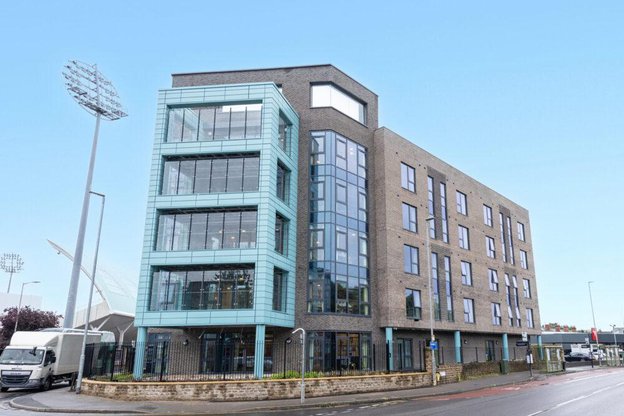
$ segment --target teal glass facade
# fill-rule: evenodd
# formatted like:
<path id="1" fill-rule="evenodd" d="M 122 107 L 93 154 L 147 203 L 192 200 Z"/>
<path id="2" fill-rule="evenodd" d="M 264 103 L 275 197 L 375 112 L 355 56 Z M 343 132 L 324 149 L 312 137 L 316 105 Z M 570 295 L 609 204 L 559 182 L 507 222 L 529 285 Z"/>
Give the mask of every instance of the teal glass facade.
<path id="1" fill-rule="evenodd" d="M 265 327 L 294 327 L 297 190 L 297 146 L 290 142 L 298 137 L 298 115 L 273 83 L 241 84 L 167 89 L 159 91 L 157 119 L 147 209 L 144 244 L 135 323 L 138 330 L 138 341 L 146 338 L 147 328 L 181 327 L 220 328 L 231 326 L 255 328 L 256 350 L 264 348 Z M 262 375 L 262 361 L 258 360 L 256 375 Z M 276 233 L 276 217 L 285 225 Z M 275 278 L 275 270 L 280 272 L 279 285 Z M 138 362 L 135 378 L 142 367 Z"/>

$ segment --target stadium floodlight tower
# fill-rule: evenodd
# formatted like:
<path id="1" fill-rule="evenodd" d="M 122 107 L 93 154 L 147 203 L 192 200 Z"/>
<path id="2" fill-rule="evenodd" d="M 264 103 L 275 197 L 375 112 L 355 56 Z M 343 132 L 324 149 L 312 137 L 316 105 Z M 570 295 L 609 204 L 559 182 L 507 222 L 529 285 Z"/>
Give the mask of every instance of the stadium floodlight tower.
<path id="1" fill-rule="evenodd" d="M 96 117 L 96 122 L 89 165 L 77 240 L 65 314 L 63 328 L 72 328 L 74 319 L 78 284 L 83 254 L 85 232 L 88 214 L 90 194 L 101 118 L 113 121 L 127 116 L 118 100 L 118 95 L 111 82 L 104 77 L 98 70 L 96 64 L 92 65 L 71 59 L 64 68 L 63 75 L 66 81 L 65 85 L 69 93 L 81 107 Z"/>
<path id="2" fill-rule="evenodd" d="M 10 253 L 4 253 L 0 259 L 0 268 L 6 272 L 10 275 L 7 292 L 7 295 L 10 291 L 12 279 L 14 273 L 18 273 L 22 270 L 23 262 L 22 258 L 18 254 Z"/>

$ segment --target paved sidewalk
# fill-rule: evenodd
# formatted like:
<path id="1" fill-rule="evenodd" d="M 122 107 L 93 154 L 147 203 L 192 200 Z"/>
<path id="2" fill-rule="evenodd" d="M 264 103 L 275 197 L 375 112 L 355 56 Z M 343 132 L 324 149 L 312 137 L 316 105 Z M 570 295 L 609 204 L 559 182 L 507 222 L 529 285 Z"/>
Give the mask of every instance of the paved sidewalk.
<path id="1" fill-rule="evenodd" d="M 386 392 L 355 394 L 313 398 L 306 398 L 304 406 L 299 399 L 272 400 L 240 402 L 178 401 L 120 401 L 84 395 L 77 395 L 66 387 L 58 388 L 45 392 L 15 398 L 9 403 L 12 407 L 31 411 L 65 413 L 135 414 L 182 415 L 219 415 L 247 413 L 264 411 L 366 404 L 392 400 L 403 400 L 424 397 L 466 392 L 491 387 L 522 383 L 532 379 L 527 371 L 463 381 L 461 382 L 430 387 Z M 545 375 L 534 373 L 533 380 L 546 378 Z"/>

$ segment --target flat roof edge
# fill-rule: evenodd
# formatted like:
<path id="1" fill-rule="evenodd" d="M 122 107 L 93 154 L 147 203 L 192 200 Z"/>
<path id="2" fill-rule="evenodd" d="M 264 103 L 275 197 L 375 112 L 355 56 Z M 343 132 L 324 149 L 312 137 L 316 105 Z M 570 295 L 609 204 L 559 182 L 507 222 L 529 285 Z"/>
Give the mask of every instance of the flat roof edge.
<path id="1" fill-rule="evenodd" d="M 379 96 L 367 87 L 337 67 L 332 64 L 314 64 L 312 65 L 286 66 L 282 67 L 272 67 L 258 68 L 242 69 L 232 70 L 210 71 L 191 72 L 175 73 L 170 74 L 172 77 L 181 76 L 195 75 L 208 74 L 223 74 L 230 73 L 253 72 L 257 72 L 275 70 L 288 70 L 304 68 L 330 67 L 335 69 L 377 97 Z"/>

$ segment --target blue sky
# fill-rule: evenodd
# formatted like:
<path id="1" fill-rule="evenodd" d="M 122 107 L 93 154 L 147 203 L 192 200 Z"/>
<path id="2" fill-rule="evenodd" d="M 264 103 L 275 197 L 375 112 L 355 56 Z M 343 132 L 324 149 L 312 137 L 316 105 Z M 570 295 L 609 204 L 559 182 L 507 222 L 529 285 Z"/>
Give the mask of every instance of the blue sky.
<path id="1" fill-rule="evenodd" d="M 24 270 L 14 278 L 14 293 L 24 281 L 43 280 L 26 290 L 44 297 L 43 308 L 64 313 L 72 265 L 46 245 L 49 238 L 74 251 L 94 120 L 65 93 L 61 71 L 69 58 L 96 64 L 115 85 L 130 117 L 102 125 L 93 189 L 108 195 L 99 263 L 119 274 L 136 278 L 139 271 L 157 91 L 170 86 L 170 73 L 332 63 L 377 93 L 380 98 L 380 123 L 530 210 L 542 322 L 558 322 L 586 328 L 592 326 L 587 281 L 591 280 L 598 327 L 624 326 L 622 260 L 624 229 L 620 211 L 624 204 L 624 144 L 624 3 L 603 1 L 598 8 L 586 2 L 442 2 L 433 1 L 345 2 L 334 1 L 146 2 L 19 2 L 4 4 L 0 10 L 1 53 L 0 170 L 3 190 L 0 200 L 0 253 L 17 252 L 24 258 Z M 94 227 L 90 224 L 85 253 L 93 253 Z M 77 304 L 87 304 L 83 282 Z M 97 203 L 91 210 L 92 223 L 97 220 Z M 8 276 L 0 275 L 0 289 L 6 285 Z"/>

